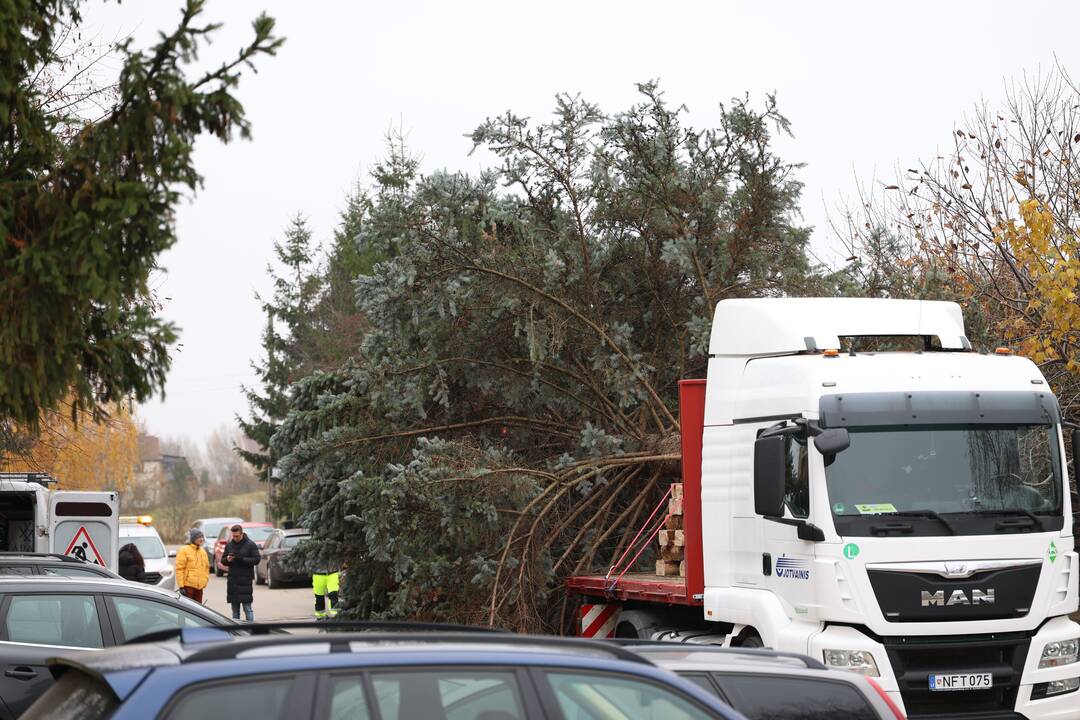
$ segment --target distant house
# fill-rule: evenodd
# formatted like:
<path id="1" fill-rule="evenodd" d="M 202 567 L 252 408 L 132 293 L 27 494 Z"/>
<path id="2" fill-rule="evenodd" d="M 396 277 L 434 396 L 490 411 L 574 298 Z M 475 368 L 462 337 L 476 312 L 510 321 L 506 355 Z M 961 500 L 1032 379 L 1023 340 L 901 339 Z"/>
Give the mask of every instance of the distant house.
<path id="1" fill-rule="evenodd" d="M 165 502 L 169 496 L 170 487 L 190 486 L 188 492 L 193 502 L 201 502 L 204 498 L 204 491 L 200 484 L 195 481 L 194 475 L 186 457 L 182 455 L 166 454 L 162 453 L 160 439 L 152 435 L 140 433 L 137 439 L 139 455 L 139 461 L 135 471 L 135 483 L 132 495 L 134 505 L 141 508 L 148 508 L 160 505 Z"/>

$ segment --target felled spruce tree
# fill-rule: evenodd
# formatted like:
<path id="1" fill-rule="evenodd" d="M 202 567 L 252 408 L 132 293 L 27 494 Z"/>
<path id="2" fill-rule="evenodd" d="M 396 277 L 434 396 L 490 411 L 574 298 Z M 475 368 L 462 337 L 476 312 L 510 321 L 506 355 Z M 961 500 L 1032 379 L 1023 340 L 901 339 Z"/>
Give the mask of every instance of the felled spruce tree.
<path id="1" fill-rule="evenodd" d="M 502 165 L 478 177 L 441 173 L 419 178 L 413 169 L 380 177 L 363 240 L 394 252 L 356 282 L 358 304 L 367 324 L 362 344 L 339 370 L 305 377 L 293 390 L 291 410 L 272 442 L 288 480 L 303 484 L 304 522 L 316 536 L 306 552 L 350 567 L 344 596 L 354 614 L 486 622 L 532 631 L 558 629 L 571 617 L 562 593 L 553 592 L 562 576 L 609 564 L 641 524 L 678 468 L 677 381 L 704 375 L 712 307 L 724 297 L 832 292 L 832 285 L 806 260 L 807 229 L 798 225 L 795 169 L 770 151 L 771 132 L 788 129 L 770 97 L 760 111 L 741 99 L 719 110 L 715 129 L 685 127 L 682 108 L 667 105 L 655 84 L 645 84 L 640 103 L 612 117 L 579 98 L 559 96 L 553 121 L 537 125 L 510 113 L 484 122 L 471 136 L 476 146 L 495 153 Z"/>

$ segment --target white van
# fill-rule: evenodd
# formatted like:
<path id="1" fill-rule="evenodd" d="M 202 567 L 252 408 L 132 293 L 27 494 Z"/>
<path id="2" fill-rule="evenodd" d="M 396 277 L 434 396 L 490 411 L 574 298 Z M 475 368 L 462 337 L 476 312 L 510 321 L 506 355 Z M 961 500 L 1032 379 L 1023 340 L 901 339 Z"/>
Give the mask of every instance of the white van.
<path id="1" fill-rule="evenodd" d="M 105 567 L 114 572 L 118 571 L 118 547 L 117 543 L 119 499 L 115 491 L 92 492 L 52 490 L 50 486 L 57 481 L 45 473 L 0 473 L 0 551 L 30 553 L 54 553 L 68 555 Z"/>
<path id="2" fill-rule="evenodd" d="M 123 522 L 119 527 L 119 548 L 130 543 L 134 544 L 143 558 L 145 563 L 146 583 L 170 590 L 175 590 L 175 572 L 166 548 L 156 529 L 148 524 Z"/>

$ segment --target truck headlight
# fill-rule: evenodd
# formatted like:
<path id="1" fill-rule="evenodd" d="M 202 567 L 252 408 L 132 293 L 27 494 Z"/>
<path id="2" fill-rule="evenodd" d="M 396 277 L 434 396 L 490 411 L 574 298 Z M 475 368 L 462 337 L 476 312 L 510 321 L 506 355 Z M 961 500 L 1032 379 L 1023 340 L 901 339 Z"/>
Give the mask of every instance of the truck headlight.
<path id="1" fill-rule="evenodd" d="M 1075 663 L 1078 659 L 1078 649 L 1080 649 L 1080 639 L 1075 638 L 1066 640 L 1047 643 L 1043 649 L 1038 668 L 1055 667 Z"/>
<path id="2" fill-rule="evenodd" d="M 860 674 L 875 677 L 879 676 L 878 668 L 871 652 L 867 651 L 853 651 L 834 649 L 825 649 L 823 653 L 825 665 L 833 668 L 847 670 Z"/>

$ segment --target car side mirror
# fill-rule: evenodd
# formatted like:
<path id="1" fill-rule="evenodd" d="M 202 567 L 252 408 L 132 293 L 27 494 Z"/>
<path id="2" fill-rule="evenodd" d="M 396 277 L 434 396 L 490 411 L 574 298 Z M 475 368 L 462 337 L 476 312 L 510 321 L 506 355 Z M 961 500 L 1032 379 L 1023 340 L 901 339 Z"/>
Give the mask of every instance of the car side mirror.
<path id="1" fill-rule="evenodd" d="M 817 435 L 812 438 L 815 446 L 822 455 L 827 456 L 835 455 L 847 449 L 850 445 L 850 436 L 848 430 L 844 428 L 832 428 L 823 430 Z"/>
<path id="2" fill-rule="evenodd" d="M 174 549 L 169 549 L 167 553 L 169 558 L 175 558 L 177 555 L 177 551 Z"/>
<path id="3" fill-rule="evenodd" d="M 755 513 L 768 517 L 777 517 L 783 514 L 784 493 L 786 473 L 784 445 L 786 440 L 781 434 L 757 438 L 754 448 L 754 491 Z"/>

